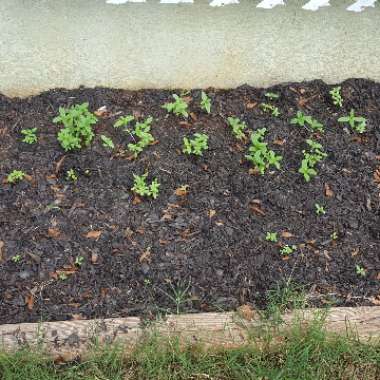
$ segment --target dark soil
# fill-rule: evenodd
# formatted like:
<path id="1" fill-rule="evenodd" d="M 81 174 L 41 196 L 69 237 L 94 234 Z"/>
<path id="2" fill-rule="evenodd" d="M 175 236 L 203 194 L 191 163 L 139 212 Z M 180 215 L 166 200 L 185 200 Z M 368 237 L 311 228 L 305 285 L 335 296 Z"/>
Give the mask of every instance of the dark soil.
<path id="1" fill-rule="evenodd" d="M 26 99 L 10 99 L 0 95 L 0 274 L 0 323 L 137 315 L 153 315 L 159 311 L 177 310 L 173 298 L 177 297 L 180 311 L 231 310 L 244 303 L 258 308 L 265 304 L 267 292 L 290 281 L 306 286 L 312 306 L 330 302 L 336 305 L 370 305 L 380 303 L 380 191 L 375 172 L 380 165 L 380 84 L 367 80 L 348 80 L 341 85 L 345 105 L 340 109 L 333 105 L 328 92 L 332 88 L 321 81 L 274 86 L 270 91 L 280 93 L 280 98 L 274 102 L 282 112 L 278 119 L 264 113 L 259 106 L 266 90 L 245 86 L 232 90 L 208 90 L 212 103 L 212 113 L 208 115 L 199 109 L 200 90 L 190 91 L 190 116 L 188 120 L 168 114 L 160 106 L 170 100 L 172 92 L 151 90 L 137 92 L 105 89 L 54 90 Z M 92 112 L 105 105 L 108 112 L 100 118 L 95 128 L 97 136 L 90 148 L 65 154 L 55 139 L 60 127 L 51 121 L 60 107 L 89 101 Z M 283 157 L 281 170 L 272 170 L 261 176 L 253 174 L 244 156 L 247 147 L 235 140 L 226 124 L 226 118 L 232 115 L 245 120 L 250 129 L 267 128 L 266 140 L 270 148 Z M 131 139 L 127 134 L 112 127 L 118 116 L 132 113 L 140 118 L 153 116 L 152 133 L 158 142 L 145 150 L 137 160 L 131 160 L 121 151 Z M 318 175 L 307 184 L 298 172 L 306 139 L 311 137 L 322 143 L 328 156 L 318 167 Z M 157 200 L 137 199 L 132 193 L 133 174 L 142 174 L 149 170 L 149 179 L 157 177 L 162 186 Z M 195 132 L 208 133 L 210 149 L 200 158 L 188 157 L 181 153 L 182 138 Z M 313 134 L 310 130 L 288 123 L 299 108 L 325 124 L 325 134 Z M 339 123 L 336 118 L 347 114 L 351 108 L 368 119 L 367 132 L 361 136 Z M 20 129 L 38 127 L 39 143 L 30 145 L 21 142 Z M 14 169 L 23 170 L 30 176 L 13 187 L 5 182 L 6 176 Z M 104 133 L 112 138 L 117 147 L 113 153 L 101 145 L 99 135 Z M 297 245 L 297 250 L 287 258 L 281 256 L 279 249 L 283 244 Z M 74 167 L 80 177 L 76 183 L 66 180 L 66 171 Z M 266 231 L 278 231 L 278 244 L 265 241 Z M 324 205 L 327 212 L 322 216 L 316 216 L 314 203 Z M 184 184 L 189 186 L 188 195 L 176 195 L 175 190 Z M 356 264 L 366 269 L 366 277 L 356 274 Z M 80 267 L 73 264 L 79 255 L 85 259 Z M 337 232 L 338 240 L 331 239 L 332 232 Z M 11 258 L 21 255 L 20 263 Z"/>

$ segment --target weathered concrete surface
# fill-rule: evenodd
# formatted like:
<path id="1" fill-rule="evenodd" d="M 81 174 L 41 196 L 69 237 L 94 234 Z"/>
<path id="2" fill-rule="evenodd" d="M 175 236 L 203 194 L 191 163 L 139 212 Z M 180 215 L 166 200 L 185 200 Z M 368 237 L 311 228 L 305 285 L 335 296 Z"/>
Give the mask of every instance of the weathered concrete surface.
<path id="1" fill-rule="evenodd" d="M 257 86 L 265 86 L 280 82 L 319 78 L 329 82 L 337 82 L 350 77 L 364 77 L 380 80 L 380 7 L 370 8 L 361 13 L 349 12 L 345 10 L 353 1 L 331 1 L 332 5 L 314 12 L 302 10 L 301 5 L 306 1 L 289 0 L 287 5 L 268 10 L 255 8 L 258 1 L 252 0 L 221 8 L 210 7 L 207 1 L 196 0 L 194 4 L 171 5 L 153 2 L 117 5 L 106 4 L 105 0 L 0 0 L 0 91 L 11 96 L 24 96 L 55 87 L 75 88 L 80 85 L 125 88 L 232 87 L 245 83 Z"/>

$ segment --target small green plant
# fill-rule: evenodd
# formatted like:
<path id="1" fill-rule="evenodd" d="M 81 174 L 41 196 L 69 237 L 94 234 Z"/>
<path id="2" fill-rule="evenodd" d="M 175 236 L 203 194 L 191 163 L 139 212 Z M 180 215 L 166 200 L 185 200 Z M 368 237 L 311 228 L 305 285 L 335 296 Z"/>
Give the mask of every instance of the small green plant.
<path id="1" fill-rule="evenodd" d="M 66 275 L 64 272 L 60 272 L 58 275 L 59 280 L 64 281 L 68 279 L 67 273 Z"/>
<path id="2" fill-rule="evenodd" d="M 11 258 L 12 262 L 15 262 L 13 263 L 18 264 L 21 260 L 21 258 L 22 260 L 21 255 L 17 254 L 18 255 L 15 255 Z"/>
<path id="3" fill-rule="evenodd" d="M 9 174 L 8 174 L 7 178 L 7 182 L 11 184 L 14 184 L 22 180 L 23 180 L 26 175 L 23 171 L 19 170 L 14 170 Z"/>
<path id="4" fill-rule="evenodd" d="M 236 139 L 241 140 L 245 138 L 246 136 L 244 132 L 244 131 L 246 128 L 247 127 L 245 122 L 236 117 L 229 117 L 227 118 L 228 124 L 232 130 L 232 132 Z"/>
<path id="5" fill-rule="evenodd" d="M 335 230 L 330 236 L 331 240 L 335 241 L 336 240 L 338 239 L 338 234 Z"/>
<path id="6" fill-rule="evenodd" d="M 208 136 L 205 134 L 195 133 L 192 139 L 190 139 L 186 137 L 183 138 L 183 153 L 187 154 L 188 155 L 193 154 L 198 156 L 202 156 L 204 151 L 208 149 Z"/>
<path id="7" fill-rule="evenodd" d="M 359 276 L 364 277 L 366 276 L 367 272 L 362 266 L 358 265 L 356 265 L 355 270 L 356 270 L 356 274 Z"/>
<path id="8" fill-rule="evenodd" d="M 278 240 L 277 233 L 275 232 L 267 232 L 266 235 L 266 240 L 272 242 L 277 242 Z"/>
<path id="9" fill-rule="evenodd" d="M 126 115 L 119 118 L 114 124 L 114 128 L 118 128 L 122 127 L 126 128 L 131 122 L 135 120 L 134 116 L 130 115 Z"/>
<path id="10" fill-rule="evenodd" d="M 173 98 L 176 100 L 173 102 L 166 103 L 161 107 L 165 109 L 170 113 L 174 113 L 177 116 L 182 116 L 186 118 L 188 117 L 188 111 L 187 113 L 188 105 L 181 97 L 180 98 L 177 94 L 173 94 Z"/>
<path id="11" fill-rule="evenodd" d="M 329 95 L 330 93 L 334 105 L 338 106 L 341 108 L 343 105 L 343 99 L 341 93 L 341 87 L 339 86 L 333 88 L 329 91 Z"/>
<path id="12" fill-rule="evenodd" d="M 286 256 L 287 256 L 293 253 L 297 248 L 295 245 L 290 246 L 288 245 L 284 245 L 280 250 L 281 255 Z"/>
<path id="13" fill-rule="evenodd" d="M 261 103 L 260 106 L 264 112 L 269 113 L 273 116 L 276 117 L 278 117 L 280 115 L 280 111 L 279 111 L 278 107 L 272 105 L 267 103 Z"/>
<path id="14" fill-rule="evenodd" d="M 135 129 L 130 132 L 132 136 L 139 139 L 133 143 L 128 143 L 128 148 L 133 154 L 135 158 L 148 146 L 154 141 L 154 137 L 150 132 L 153 119 L 152 117 L 148 117 L 145 121 L 141 122 L 136 122 Z"/>
<path id="15" fill-rule="evenodd" d="M 324 132 L 324 128 L 323 124 L 318 121 L 315 119 L 311 118 L 309 122 L 308 120 L 307 122 L 310 128 L 314 131 L 322 133 Z"/>
<path id="16" fill-rule="evenodd" d="M 29 144 L 37 143 L 38 139 L 36 134 L 37 128 L 31 128 L 29 129 L 22 129 L 20 133 L 24 135 L 24 137 L 22 140 L 22 142 Z"/>
<path id="17" fill-rule="evenodd" d="M 145 174 L 141 176 L 133 174 L 134 180 L 134 185 L 131 190 L 137 194 L 141 196 L 146 196 L 151 197 L 154 199 L 156 199 L 159 193 L 159 189 L 160 185 L 155 177 L 149 186 L 146 182 L 146 181 L 148 174 L 149 173 L 145 173 Z"/>
<path id="18" fill-rule="evenodd" d="M 201 109 L 205 110 L 208 114 L 211 112 L 211 100 L 203 90 L 201 93 L 201 104 L 200 102 Z"/>
<path id="19" fill-rule="evenodd" d="M 353 130 L 360 134 L 365 132 L 366 130 L 366 118 L 365 118 L 361 116 L 355 116 L 355 112 L 353 108 L 352 110 L 351 108 L 349 116 L 340 117 L 338 120 L 339 123 L 348 123 Z"/>
<path id="20" fill-rule="evenodd" d="M 262 128 L 257 130 L 251 134 L 251 144 L 248 150 L 249 154 L 245 155 L 246 159 L 254 164 L 255 168 L 261 173 L 259 174 L 264 174 L 265 172 L 270 166 L 274 166 L 275 168 L 280 169 L 280 161 L 282 160 L 282 156 L 276 155 L 274 151 L 268 149 L 267 144 L 263 142 L 264 137 L 266 132 L 266 128 Z"/>
<path id="21" fill-rule="evenodd" d="M 317 215 L 325 215 L 326 213 L 326 211 L 324 207 L 317 203 L 315 203 L 315 211 Z"/>
<path id="22" fill-rule="evenodd" d="M 79 267 L 82 266 L 82 265 L 84 261 L 84 257 L 82 256 L 77 256 L 75 260 L 74 264 Z"/>
<path id="23" fill-rule="evenodd" d="M 290 123 L 293 124 L 300 126 L 302 126 L 302 127 L 306 125 L 306 123 L 310 124 L 312 120 L 311 116 L 307 116 L 301 111 L 297 111 L 297 113 L 295 117 L 291 119 Z"/>
<path id="24" fill-rule="evenodd" d="M 94 133 L 91 126 L 97 122 L 97 117 L 88 110 L 88 103 L 84 103 L 82 104 L 73 106 L 68 109 L 61 107 L 59 109 L 59 115 L 53 119 L 53 123 L 61 123 L 65 126 L 58 132 L 58 140 L 65 151 L 68 151 L 76 149 L 80 149 L 84 146 L 89 146 L 94 137 Z"/>
<path id="25" fill-rule="evenodd" d="M 264 96 L 271 100 L 274 100 L 279 98 L 279 94 L 271 92 L 266 92 Z"/>
<path id="26" fill-rule="evenodd" d="M 100 137 L 102 141 L 102 145 L 107 148 L 114 149 L 115 147 L 113 142 L 112 139 L 104 135 L 100 135 Z"/>
<path id="27" fill-rule="evenodd" d="M 78 179 L 78 177 L 75 170 L 72 168 L 70 169 L 66 172 L 66 179 L 72 181 L 72 182 L 76 182 Z"/>
<path id="28" fill-rule="evenodd" d="M 302 161 L 299 169 L 299 173 L 303 174 L 305 181 L 308 182 L 312 179 L 311 178 L 317 175 L 317 172 L 315 168 L 316 164 L 324 159 L 327 155 L 323 150 L 322 145 L 312 140 L 308 139 L 306 141 L 310 148 L 309 152 L 303 151 L 304 157 Z"/>

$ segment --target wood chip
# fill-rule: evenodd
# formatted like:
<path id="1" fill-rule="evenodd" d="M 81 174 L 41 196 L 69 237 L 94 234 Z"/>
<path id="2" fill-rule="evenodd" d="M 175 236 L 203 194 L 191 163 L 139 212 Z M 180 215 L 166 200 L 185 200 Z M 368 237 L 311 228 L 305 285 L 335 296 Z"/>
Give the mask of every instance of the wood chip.
<path id="1" fill-rule="evenodd" d="M 146 262 L 149 263 L 151 262 L 151 247 L 149 247 L 140 255 L 139 260 L 140 263 Z"/>
<path id="2" fill-rule="evenodd" d="M 136 195 L 135 195 L 132 202 L 133 205 L 137 205 L 141 203 L 142 201 L 140 197 Z"/>
<path id="3" fill-rule="evenodd" d="M 250 102 L 246 103 L 246 108 L 248 109 L 252 109 L 256 107 L 258 103 L 256 102 Z"/>
<path id="4" fill-rule="evenodd" d="M 263 216 L 267 215 L 266 214 L 264 210 L 263 210 L 261 205 L 261 201 L 257 199 L 255 199 L 250 203 L 249 207 L 250 211 L 251 211 L 256 214 Z"/>
<path id="5" fill-rule="evenodd" d="M 184 196 L 188 195 L 188 193 L 189 185 L 184 185 L 180 187 L 175 190 L 175 195 L 180 196 Z"/>
<path id="6" fill-rule="evenodd" d="M 25 303 L 29 311 L 32 311 L 34 306 L 34 295 L 32 294 L 28 294 L 25 299 Z"/>
<path id="7" fill-rule="evenodd" d="M 58 174 L 66 157 L 64 154 L 59 161 L 58 159 L 58 162 L 56 163 L 55 172 L 56 176 Z"/>
<path id="8" fill-rule="evenodd" d="M 48 236 L 52 238 L 57 239 L 60 237 L 61 233 L 59 229 L 57 228 L 49 228 L 48 231 Z"/>
<path id="9" fill-rule="evenodd" d="M 285 238 L 289 238 L 294 237 L 294 235 L 288 231 L 282 231 L 281 233 L 281 237 Z"/>
<path id="10" fill-rule="evenodd" d="M 87 238 L 94 239 L 98 240 L 102 233 L 102 231 L 96 230 L 97 231 L 93 230 L 95 231 L 90 231 L 84 236 Z"/>
<path id="11" fill-rule="evenodd" d="M 378 167 L 375 171 L 373 177 L 375 182 L 379 187 L 380 185 L 380 167 Z"/>
<path id="12" fill-rule="evenodd" d="M 4 246 L 5 246 L 4 242 L 0 240 L 0 261 L 1 263 L 4 259 Z"/>
<path id="13" fill-rule="evenodd" d="M 327 183 L 325 183 L 324 186 L 325 196 L 328 197 L 333 197 L 334 195 L 334 193 L 331 188 L 329 184 Z"/>
<path id="14" fill-rule="evenodd" d="M 285 144 L 286 140 L 287 139 L 275 139 L 273 142 L 273 144 L 280 146 L 283 146 Z"/>
<path id="15" fill-rule="evenodd" d="M 101 117 L 108 116 L 109 114 L 109 112 L 106 106 L 101 106 L 103 107 L 98 108 L 94 113 L 96 116 Z"/>
<path id="16" fill-rule="evenodd" d="M 93 265 L 97 264 L 98 260 L 98 254 L 94 252 L 91 254 L 91 260 L 92 264 L 95 264 Z"/>

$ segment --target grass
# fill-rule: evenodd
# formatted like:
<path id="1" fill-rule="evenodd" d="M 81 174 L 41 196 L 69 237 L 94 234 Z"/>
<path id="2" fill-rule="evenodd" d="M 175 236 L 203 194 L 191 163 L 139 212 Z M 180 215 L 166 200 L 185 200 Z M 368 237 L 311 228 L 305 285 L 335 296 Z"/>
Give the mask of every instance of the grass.
<path id="1" fill-rule="evenodd" d="M 302 318 L 296 318 L 290 328 L 285 331 L 281 324 L 281 313 L 289 308 L 304 306 L 305 298 L 298 288 L 287 287 L 271 293 L 269 297 L 270 305 L 262 314 L 264 323 L 263 328 L 248 334 L 251 339 L 242 347 L 226 348 L 207 347 L 201 344 L 191 345 L 172 338 L 164 338 L 154 334 L 141 341 L 133 350 L 127 353 L 121 346 L 94 346 L 84 361 L 57 364 L 46 354 L 40 351 L 22 350 L 15 353 L 0 353 L 0 380 L 150 380 L 198 380 L 205 379 L 228 380 L 380 380 L 380 341 L 360 342 L 354 334 L 339 336 L 327 332 L 324 327 L 326 313 L 318 313 L 308 325 L 302 324 Z"/>

